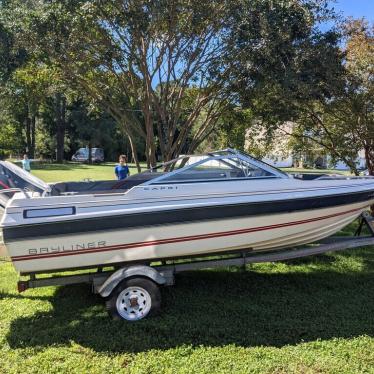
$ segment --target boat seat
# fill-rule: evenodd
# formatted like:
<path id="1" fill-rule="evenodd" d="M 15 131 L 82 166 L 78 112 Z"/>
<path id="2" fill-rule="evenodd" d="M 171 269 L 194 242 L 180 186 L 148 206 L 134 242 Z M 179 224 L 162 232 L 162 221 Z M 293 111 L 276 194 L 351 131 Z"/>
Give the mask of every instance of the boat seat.
<path id="1" fill-rule="evenodd" d="M 112 180 L 110 181 L 93 181 L 71 182 L 62 182 L 56 183 L 52 185 L 51 195 L 55 196 L 72 193 L 83 194 L 92 193 L 96 192 L 101 191 L 111 190 L 116 181 Z"/>
<path id="2" fill-rule="evenodd" d="M 51 195 L 55 196 L 72 193 L 77 194 L 98 194 L 119 193 L 123 193 L 135 186 L 139 185 L 147 181 L 155 178 L 165 173 L 153 173 L 143 173 L 134 175 L 127 178 L 123 180 L 90 181 L 70 182 L 61 182 L 51 185 L 52 190 Z"/>

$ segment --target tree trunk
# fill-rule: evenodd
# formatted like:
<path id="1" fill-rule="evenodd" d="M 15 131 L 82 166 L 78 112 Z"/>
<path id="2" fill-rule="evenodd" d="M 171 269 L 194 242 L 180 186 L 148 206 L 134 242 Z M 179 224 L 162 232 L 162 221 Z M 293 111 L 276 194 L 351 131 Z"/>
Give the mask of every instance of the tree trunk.
<path id="1" fill-rule="evenodd" d="M 36 119 L 35 115 L 32 116 L 28 115 L 25 121 L 26 131 L 26 152 L 29 158 L 34 158 L 35 146 L 35 127 Z"/>
<path id="2" fill-rule="evenodd" d="M 374 176 L 374 149 L 369 146 L 371 145 L 366 145 L 364 148 L 366 164 L 368 171 L 369 175 Z M 371 205 L 370 207 L 371 213 L 374 217 L 374 205 Z"/>
<path id="3" fill-rule="evenodd" d="M 64 142 L 65 138 L 66 120 L 66 99 L 61 93 L 57 93 L 55 99 L 56 100 L 55 105 L 56 130 L 56 160 L 58 163 L 62 163 L 64 159 Z"/>
<path id="4" fill-rule="evenodd" d="M 35 141 L 36 123 L 36 116 L 34 113 L 31 118 L 31 146 L 30 155 L 29 155 L 32 160 L 35 156 Z"/>
<path id="5" fill-rule="evenodd" d="M 29 116 L 27 116 L 25 120 L 26 139 L 26 152 L 30 157 L 31 147 L 32 149 L 31 138 L 31 121 Z"/>
<path id="6" fill-rule="evenodd" d="M 154 136 L 153 117 L 151 113 L 151 108 L 148 101 L 147 100 L 143 110 L 146 132 L 146 154 L 147 168 L 149 168 L 156 165 L 155 144 L 154 140 Z"/>
<path id="7" fill-rule="evenodd" d="M 91 141 L 89 141 L 88 148 L 88 162 L 91 166 L 92 162 L 92 145 Z"/>
<path id="8" fill-rule="evenodd" d="M 372 148 L 368 145 L 366 145 L 364 150 L 365 152 L 365 156 L 366 164 L 368 171 L 369 175 L 374 175 L 374 149 L 370 149 Z"/>
<path id="9" fill-rule="evenodd" d="M 136 165 L 137 169 L 137 170 L 140 174 L 141 170 L 141 169 L 137 154 L 137 150 L 136 145 L 133 139 L 131 134 L 126 131 L 125 131 L 127 136 L 128 136 L 129 141 L 132 153 L 132 157 Z"/>

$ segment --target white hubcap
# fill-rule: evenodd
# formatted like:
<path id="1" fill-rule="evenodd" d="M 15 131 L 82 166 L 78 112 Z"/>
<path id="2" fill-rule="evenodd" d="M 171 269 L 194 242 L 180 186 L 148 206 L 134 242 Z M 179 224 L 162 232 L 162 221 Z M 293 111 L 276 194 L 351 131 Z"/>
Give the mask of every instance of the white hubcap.
<path id="1" fill-rule="evenodd" d="M 121 292 L 117 297 L 116 306 L 118 312 L 121 317 L 125 319 L 130 321 L 134 321 L 139 320 L 145 317 L 149 312 L 151 308 L 151 297 L 149 293 L 144 289 L 140 287 L 128 287 Z"/>

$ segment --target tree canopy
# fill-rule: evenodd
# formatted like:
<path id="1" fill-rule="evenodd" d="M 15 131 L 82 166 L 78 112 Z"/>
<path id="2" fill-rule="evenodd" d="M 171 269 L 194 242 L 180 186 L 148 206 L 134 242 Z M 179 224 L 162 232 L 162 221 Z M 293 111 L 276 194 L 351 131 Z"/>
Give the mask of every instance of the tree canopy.
<path id="1" fill-rule="evenodd" d="M 270 151 L 284 123 L 292 123 L 293 144 L 297 149 L 308 148 L 315 144 L 331 155 L 334 161 L 342 160 L 358 174 L 356 159 L 358 151 L 364 149 L 369 172 L 374 173 L 373 128 L 373 26 L 363 20 L 352 20 L 323 32 L 319 26 L 321 22 L 338 20 L 327 0 L 244 0 L 200 2 L 196 0 L 67 0 L 63 1 L 31 0 L 0 0 L 0 123 L 0 137 L 21 135 L 21 141 L 12 142 L 19 148 L 21 142 L 31 155 L 40 142 L 43 155 L 56 152 L 57 161 L 62 161 L 70 143 L 76 146 L 108 142 L 109 137 L 127 138 L 135 162 L 145 158 L 149 165 L 203 148 L 231 146 L 242 148 L 247 144 L 258 154 Z M 260 138 L 265 140 L 267 146 L 259 147 Z M 245 143 L 246 134 L 253 138 Z M 126 144 L 121 139 L 115 144 Z"/>
<path id="2" fill-rule="evenodd" d="M 295 125 L 293 135 L 301 139 L 306 138 L 312 141 L 331 155 L 333 161 L 343 160 L 355 174 L 359 173 L 356 161 L 360 150 L 364 151 L 367 167 L 370 173 L 374 176 L 374 31 L 374 26 L 363 20 L 351 20 L 345 24 L 343 31 L 347 42 L 342 53 L 344 58 L 340 66 L 342 71 L 329 85 L 329 95 L 315 98 L 313 96 L 302 102 L 296 103 L 298 110 L 295 120 Z"/>
<path id="3" fill-rule="evenodd" d="M 220 117 L 229 106 L 238 105 L 241 97 L 253 103 L 259 91 L 270 93 L 284 87 L 293 93 L 296 83 L 305 80 L 305 85 L 312 86 L 319 92 L 318 84 L 323 85 L 326 78 L 321 69 L 313 75 L 308 75 L 314 69 L 308 58 L 328 55 L 336 40 L 333 36 L 316 31 L 316 24 L 330 15 L 325 1 L 314 0 L 275 2 L 271 0 L 246 0 L 201 2 L 196 0 L 129 0 L 55 1 L 7 1 L 4 14 L 8 25 L 17 35 L 17 41 L 44 62 L 59 67 L 66 81 L 82 90 L 94 102 L 114 118 L 129 138 L 135 156 L 137 152 L 134 138 L 141 137 L 146 145 L 146 157 L 148 164 L 154 164 L 159 153 L 165 161 L 183 152 L 191 152 L 218 127 Z"/>

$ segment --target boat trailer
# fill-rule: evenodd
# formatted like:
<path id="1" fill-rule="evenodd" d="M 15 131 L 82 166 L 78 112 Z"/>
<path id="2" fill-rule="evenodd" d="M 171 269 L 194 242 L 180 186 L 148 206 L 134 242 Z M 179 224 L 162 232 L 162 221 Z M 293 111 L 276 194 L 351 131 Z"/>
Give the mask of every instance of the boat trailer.
<path id="1" fill-rule="evenodd" d="M 49 286 L 59 286 L 86 283 L 92 285 L 92 291 L 105 299 L 108 312 L 115 319 L 123 319 L 131 321 L 136 321 L 159 311 L 161 302 L 160 286 L 170 286 L 175 284 L 175 275 L 181 272 L 187 271 L 230 266 L 240 266 L 244 268 L 246 264 L 282 261 L 300 258 L 324 253 L 374 245 L 374 218 L 369 212 L 365 212 L 359 217 L 359 225 L 354 236 L 344 237 L 330 237 L 316 243 L 300 248 L 292 248 L 257 254 L 251 253 L 251 249 L 243 250 L 234 254 L 215 254 L 220 257 L 212 259 L 213 255 L 191 259 L 175 259 L 161 260 L 152 264 L 124 264 L 108 271 L 103 268 L 98 268 L 93 272 L 70 275 L 54 275 L 46 277 L 44 272 L 40 279 L 36 273 L 27 274 L 28 279 L 18 281 L 18 291 L 22 292 L 28 289 Z M 365 225 L 371 235 L 360 236 Z"/>

